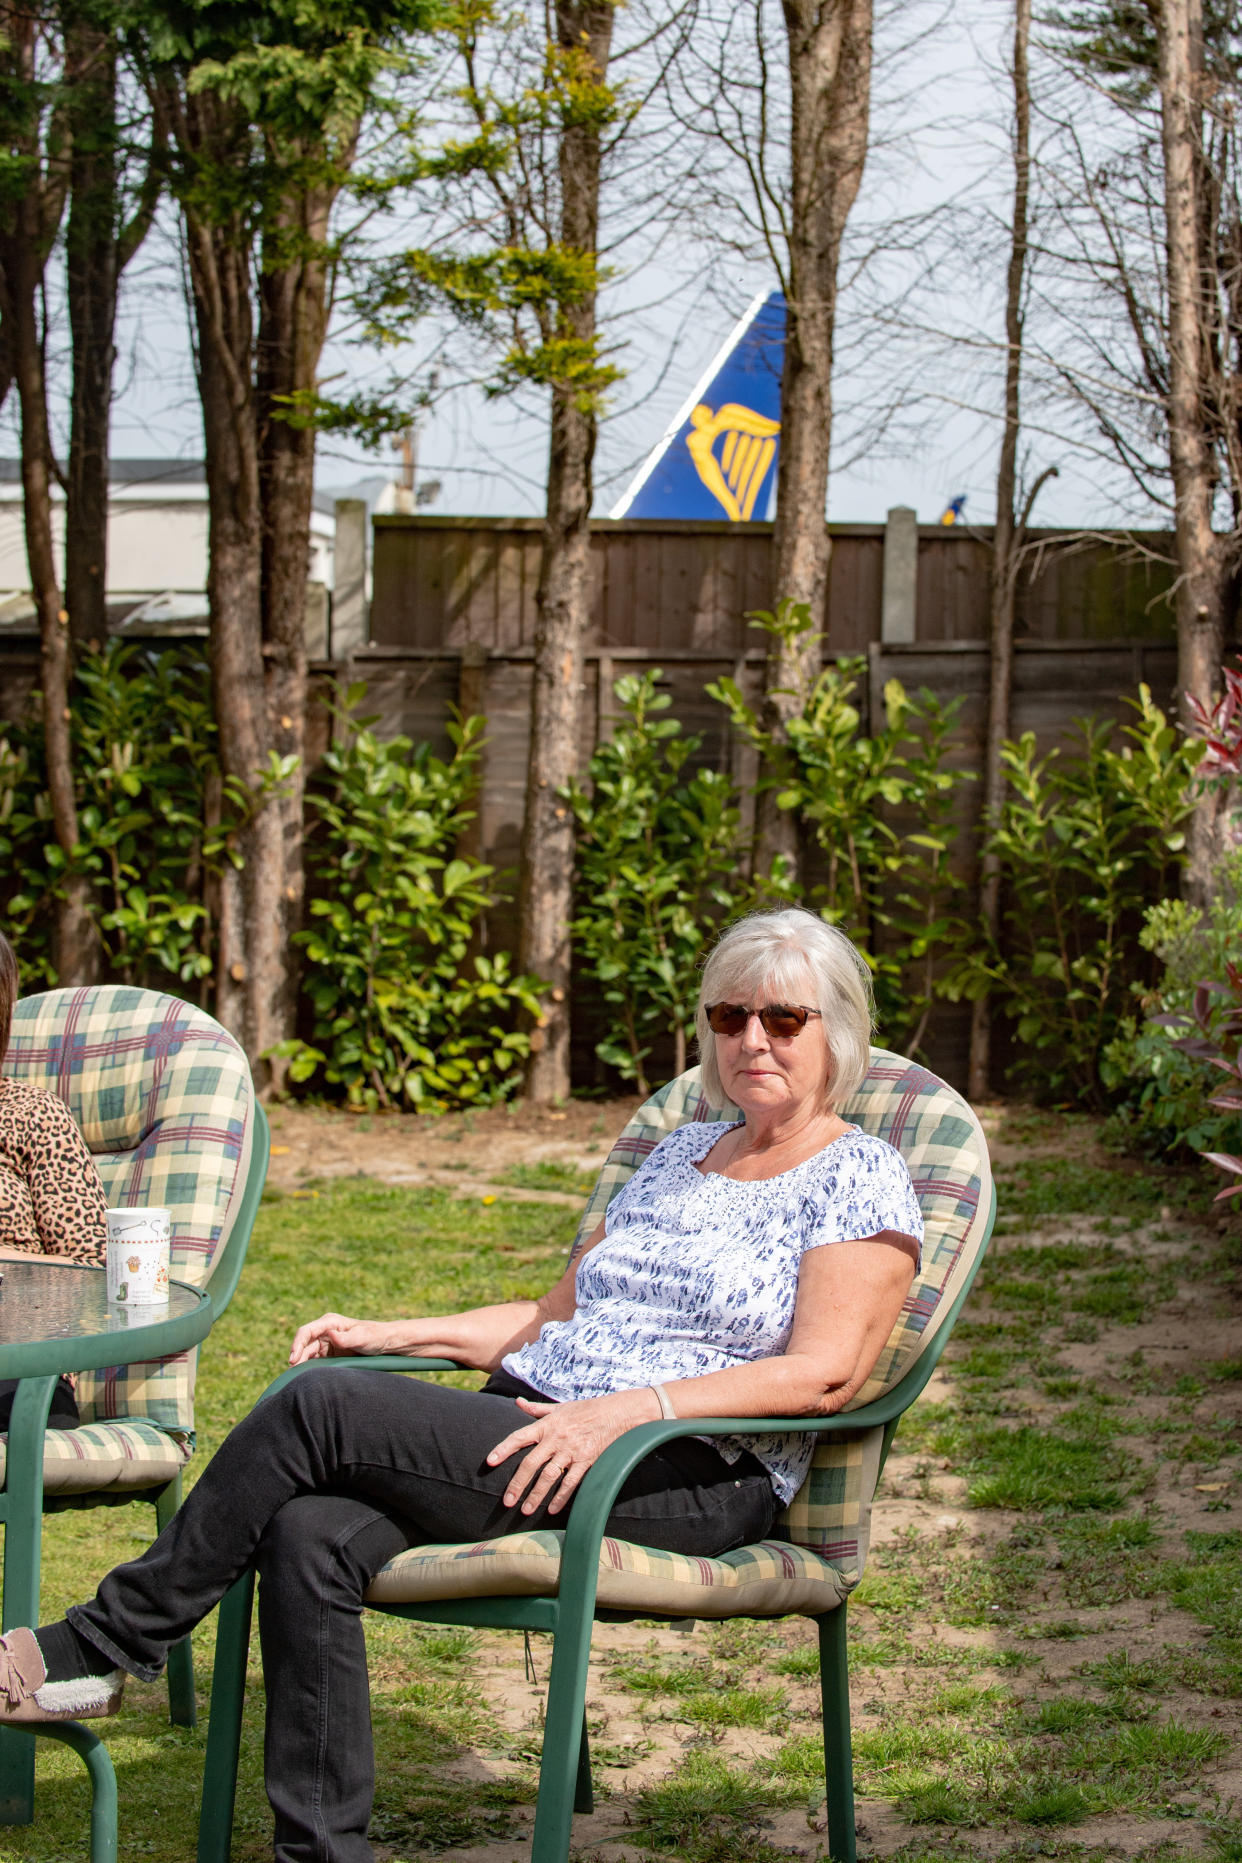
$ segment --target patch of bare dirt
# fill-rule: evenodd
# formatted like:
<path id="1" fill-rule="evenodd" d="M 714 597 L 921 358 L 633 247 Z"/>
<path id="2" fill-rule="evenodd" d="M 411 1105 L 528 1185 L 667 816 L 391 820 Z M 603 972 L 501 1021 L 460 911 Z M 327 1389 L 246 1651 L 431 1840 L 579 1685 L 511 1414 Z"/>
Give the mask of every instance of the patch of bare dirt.
<path id="1" fill-rule="evenodd" d="M 521 1190 L 495 1182 L 495 1175 L 515 1165 L 548 1162 L 590 1171 L 600 1168 L 613 1142 L 642 1101 L 637 1096 L 605 1101 L 570 1101 L 563 1110 L 531 1111 L 514 1104 L 434 1117 L 398 1113 L 357 1115 L 333 1109 L 287 1104 L 270 1109 L 273 1145 L 268 1180 L 280 1189 L 294 1188 L 308 1179 L 364 1174 L 392 1184 L 441 1187 L 472 1195 L 500 1187 L 508 1194 L 569 1203 L 577 1200 L 563 1192 Z"/>

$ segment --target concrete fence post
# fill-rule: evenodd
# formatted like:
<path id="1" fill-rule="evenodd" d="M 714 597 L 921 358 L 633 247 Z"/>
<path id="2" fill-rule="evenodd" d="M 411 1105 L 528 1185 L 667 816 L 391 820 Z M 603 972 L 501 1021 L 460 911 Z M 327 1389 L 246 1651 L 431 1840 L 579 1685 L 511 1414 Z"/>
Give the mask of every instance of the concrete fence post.
<path id="1" fill-rule="evenodd" d="M 329 657 L 329 601 L 327 586 L 322 581 L 310 580 L 307 585 L 305 619 L 305 645 L 307 658 L 312 661 L 323 660 Z"/>
<path id="2" fill-rule="evenodd" d="M 916 641 L 916 626 L 918 537 L 916 512 L 909 507 L 897 506 L 887 511 L 884 531 L 881 636 L 885 644 Z"/>
<path id="3" fill-rule="evenodd" d="M 369 643 L 369 630 L 366 589 L 367 547 L 367 508 L 364 500 L 339 498 L 335 503 L 334 580 L 331 627 L 331 651 L 334 659 L 344 660 Z"/>

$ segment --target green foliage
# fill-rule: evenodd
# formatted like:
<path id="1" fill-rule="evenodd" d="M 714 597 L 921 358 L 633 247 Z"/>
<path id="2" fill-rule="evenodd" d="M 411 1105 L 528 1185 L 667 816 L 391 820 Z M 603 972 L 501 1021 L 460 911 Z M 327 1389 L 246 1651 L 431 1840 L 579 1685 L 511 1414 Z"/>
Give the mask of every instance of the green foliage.
<path id="1" fill-rule="evenodd" d="M 454 11 L 450 0 L 191 0 L 124 0 L 129 47 L 151 93 L 177 99 L 177 107 L 162 111 L 161 135 L 167 134 L 162 173 L 188 220 L 249 259 L 260 278 L 293 270 L 314 300 L 316 272 L 327 278 L 329 305 L 341 267 L 362 262 L 374 211 L 425 174 L 407 80 L 422 67 Z M 280 368 L 258 373 L 271 416 L 300 429 L 348 427 L 362 431 L 372 441 L 409 423 L 409 395 L 402 396 L 405 420 L 369 396 L 337 404 L 320 396 L 314 381 L 315 342 Z M 344 196 L 364 204 L 364 211 L 337 217 L 330 210 Z M 280 298 L 277 291 L 261 304 L 265 324 Z"/>
<path id="2" fill-rule="evenodd" d="M 1163 972 L 1154 991 L 1136 990 L 1142 1014 L 1124 1017 L 1102 1058 L 1101 1073 L 1105 1084 L 1120 1101 L 1113 1128 L 1128 1144 L 1149 1154 L 1174 1156 L 1188 1151 L 1242 1149 L 1242 1119 L 1236 1111 L 1214 1109 L 1209 1098 L 1221 1085 L 1220 1072 L 1207 1058 L 1180 1047 L 1177 1037 L 1187 1032 L 1166 1019 L 1191 1016 L 1197 987 L 1204 979 L 1223 981 L 1227 962 L 1242 950 L 1242 851 L 1226 858 L 1217 876 L 1217 889 L 1205 911 L 1176 898 L 1162 900 L 1148 909 L 1138 942 L 1161 962 Z M 1209 1029 L 1216 1029 L 1228 1013 L 1227 999 L 1214 995 L 1208 1003 Z"/>
<path id="3" fill-rule="evenodd" d="M 1158 25 L 1147 7 L 1129 0 L 1080 0 L 1079 4 L 1050 11 L 1045 23 L 1054 35 L 1050 42 L 1069 63 L 1080 68 L 1090 83 L 1102 85 L 1122 107 L 1135 112 L 1157 105 Z M 1210 83 L 1231 88 L 1237 83 L 1239 68 L 1236 10 L 1227 0 L 1206 0 L 1201 13 L 1200 54 Z"/>
<path id="4" fill-rule="evenodd" d="M 519 1012 L 540 1013 L 533 981 L 514 977 L 507 954 L 470 954 L 481 914 L 494 900 L 489 867 L 451 857 L 475 781 L 481 720 L 453 724 L 454 756 L 446 763 L 401 738 L 381 744 L 372 731 L 342 718 L 343 741 L 329 752 L 307 849 L 312 925 L 301 936 L 307 959 L 305 991 L 313 1012 L 312 1040 L 283 1044 L 295 1082 L 320 1077 L 359 1106 L 410 1104 L 428 1108 L 500 1098 L 515 1088 L 530 1038 L 515 1027 Z M 197 651 L 154 650 L 114 641 L 100 654 L 83 656 L 74 691 L 73 739 L 81 840 L 67 864 L 55 843 L 44 785 L 40 731 L 34 718 L 0 738 L 0 913 L 20 955 L 25 989 L 55 984 L 49 934 L 56 890 L 70 870 L 89 877 L 107 975 L 212 1001 L 217 881 L 242 823 L 288 776 L 279 759 L 248 790 L 220 782 L 205 663 Z"/>
<path id="5" fill-rule="evenodd" d="M 384 105 L 383 81 L 409 67 L 416 36 L 443 25 L 446 10 L 434 0 L 264 0 L 145 0 L 140 12 L 134 8 L 134 24 L 141 28 L 142 54 L 154 67 L 179 69 L 191 94 L 209 92 L 236 108 L 242 121 L 252 126 L 255 146 L 249 161 L 253 179 L 270 184 L 279 168 L 287 179 L 296 168 L 309 181 L 313 164 L 351 165 L 360 120 L 367 111 Z"/>
<path id="6" fill-rule="evenodd" d="M 372 339 L 390 341 L 395 323 L 405 323 L 411 311 L 445 303 L 465 325 L 493 338 L 502 352 L 495 372 L 485 388 L 490 395 L 503 395 L 522 383 L 570 386 L 585 407 L 622 376 L 619 368 L 602 360 L 598 338 L 575 332 L 564 324 L 564 313 L 592 300 L 606 276 L 594 254 L 553 242 L 541 248 L 506 246 L 494 252 L 458 256 L 417 249 L 377 266 L 364 303 Z"/>
<path id="7" fill-rule="evenodd" d="M 972 931 L 960 914 L 963 881 L 949 867 L 958 792 L 970 773 L 950 767 L 948 757 L 959 701 L 944 705 L 925 687 L 913 698 L 895 678 L 884 687 L 884 722 L 864 735 L 855 698 L 866 662 L 848 657 L 822 671 L 779 736 L 748 703 L 733 679 L 720 679 L 707 692 L 727 707 L 734 728 L 760 752 L 779 806 L 795 812 L 818 841 L 828 873 L 810 897 L 827 920 L 842 926 L 864 951 L 874 975 L 881 1038 L 910 1053 L 918 1050 L 924 1037 L 942 966 L 965 948 Z M 752 618 L 768 634 L 795 640 L 812 627 L 807 605 L 783 603 L 777 611 Z"/>
<path id="8" fill-rule="evenodd" d="M 585 30 L 580 43 L 561 45 L 544 15 L 496 11 L 485 0 L 443 12 L 445 34 L 455 39 L 464 81 L 451 100 L 458 108 L 436 149 L 418 152 L 414 162 L 423 181 L 442 183 L 453 233 L 447 238 L 373 261 L 356 271 L 352 302 L 367 338 L 381 349 L 407 342 L 417 321 L 435 306 L 448 311 L 493 357 L 483 386 L 494 397 L 527 387 L 550 388 L 586 416 L 597 416 L 604 393 L 623 375 L 596 326 L 595 299 L 611 272 L 600 264 L 594 236 L 601 141 L 618 136 L 639 106 L 599 68 Z M 377 431 L 373 416 L 361 428 L 368 440 Z"/>
<path id="9" fill-rule="evenodd" d="M 1053 11 L 1049 20 L 1070 63 L 1103 83 L 1119 103 L 1131 108 L 1149 102 L 1154 89 L 1157 60 L 1156 27 L 1142 7 L 1113 0 Z"/>
<path id="10" fill-rule="evenodd" d="M 743 903 L 743 891 L 736 878 L 739 852 L 739 817 L 732 782 L 722 773 L 702 769 L 687 778 L 686 765 L 700 745 L 666 714 L 672 700 L 657 689 L 659 670 L 618 680 L 614 689 L 625 716 L 609 742 L 598 745 L 587 771 L 588 788 L 573 783 L 566 793 L 577 822 L 577 907 L 573 927 L 577 973 L 594 981 L 610 1013 L 610 1025 L 596 1052 L 647 1094 L 646 1062 L 659 1035 L 672 1029 L 675 1040 L 674 1072 L 682 1071 L 697 998 L 698 966 L 717 926 Z"/>
<path id="11" fill-rule="evenodd" d="M 41 732 L 34 718 L 0 740 L 0 904 L 21 958 L 25 987 L 55 981 L 49 944 L 53 901 L 68 872 L 89 876 L 106 972 L 120 980 L 158 987 L 205 985 L 214 965 L 213 882 L 229 852 L 229 836 L 257 796 L 232 795 L 220 785 L 205 663 L 197 649 L 155 650 L 113 640 L 101 652 L 82 655 L 75 684 L 72 731 L 80 842 L 67 863 L 53 835 L 44 781 Z M 258 789 L 280 783 L 278 767 Z"/>
<path id="12" fill-rule="evenodd" d="M 348 433 L 359 441 L 367 451 L 376 452 L 388 442 L 409 432 L 414 408 L 427 401 L 407 388 L 397 400 L 393 390 L 371 394 L 364 393 L 341 399 L 332 399 L 313 389 L 276 397 L 284 421 L 295 430 L 313 429 L 317 433 Z"/>
<path id="13" fill-rule="evenodd" d="M 128 981 L 150 976 L 158 967 L 185 984 L 211 976 L 213 954 L 209 895 L 211 879 L 226 853 L 228 827 L 240 811 L 235 797 L 225 803 L 219 788 L 214 725 L 207 700 L 207 667 L 198 654 L 142 653 L 112 642 L 99 656 L 90 655 L 79 665 L 74 754 L 83 854 L 76 864 L 89 870 L 102 909 L 99 919 L 112 967 Z M 218 804 L 232 805 L 229 823 L 208 824 L 209 795 L 214 791 Z"/>
<path id="14" fill-rule="evenodd" d="M 1038 1095 L 1099 1105 L 1107 1098 L 1101 1082 L 1101 1057 L 1117 1034 L 1145 965 L 1136 945 L 1143 908 L 1170 890 L 1185 851 L 1184 823 L 1191 810 L 1191 781 L 1200 751 L 1177 732 L 1141 685 L 1134 721 L 1119 732 L 1107 721 L 1078 720 L 1074 749 L 1037 756 L 1033 732 L 1004 747 L 1008 794 L 990 847 L 1001 858 L 1006 900 L 1007 948 L 979 949 L 963 957 L 951 982 L 952 993 L 972 998 L 990 992 L 1016 1027 L 1015 1077 Z"/>
<path id="15" fill-rule="evenodd" d="M 470 954 L 482 913 L 495 901 L 490 866 L 451 855 L 452 844 L 470 816 L 483 724 L 479 718 L 457 720 L 448 728 L 454 754 L 446 761 L 404 737 L 382 740 L 347 708 L 362 695 L 352 688 L 338 717 L 341 738 L 328 752 L 312 798 L 317 819 L 306 842 L 312 925 L 299 935 L 306 961 L 304 988 L 313 1012 L 312 1042 L 292 1040 L 281 1045 L 295 1083 L 320 1076 L 329 1087 L 343 1087 L 351 1105 L 439 1111 L 453 1105 L 494 1102 L 515 1090 L 530 1038 L 514 1026 L 520 1011 L 538 1017 L 537 980 L 512 974 L 507 954 Z"/>
<path id="16" fill-rule="evenodd" d="M 0 737 L 0 907 L 7 935 L 19 953 L 27 989 L 56 981 L 51 965 L 50 916 L 42 911 L 51 895 L 43 851 L 51 836 L 50 810 L 42 779 L 39 736 L 32 730 L 13 728 Z"/>

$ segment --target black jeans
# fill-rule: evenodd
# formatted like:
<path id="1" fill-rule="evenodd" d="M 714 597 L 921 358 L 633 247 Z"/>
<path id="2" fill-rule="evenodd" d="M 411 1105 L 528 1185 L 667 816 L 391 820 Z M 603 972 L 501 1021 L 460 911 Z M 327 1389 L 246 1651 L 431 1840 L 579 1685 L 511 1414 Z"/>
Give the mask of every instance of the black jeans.
<path id="1" fill-rule="evenodd" d="M 53 1391 L 46 1426 L 50 1429 L 70 1429 L 78 1427 L 81 1422 L 73 1384 L 68 1377 L 60 1377 Z M 15 1379 L 0 1380 L 0 1434 L 10 1429 L 13 1404 L 20 1381 Z"/>
<path id="2" fill-rule="evenodd" d="M 492 1538 L 514 1531 L 564 1527 L 566 1516 L 504 1508 L 503 1493 L 514 1462 L 489 1469 L 486 1454 L 523 1420 L 511 1399 L 536 1393 L 501 1372 L 480 1392 L 467 1392 L 367 1369 L 322 1366 L 262 1402 L 230 1433 L 175 1517 L 142 1557 L 109 1573 L 92 1602 L 70 1609 L 70 1622 L 126 1671 L 149 1681 L 163 1669 L 169 1647 L 193 1628 L 252 1563 L 260 1573 L 259 1624 L 268 1704 L 265 1753 L 267 1791 L 274 1811 L 276 1863 L 362 1863 L 372 1855 L 367 1839 L 374 1773 L 361 1599 L 380 1566 L 411 1545 Z M 776 1504 L 768 1475 L 749 1454 L 730 1467 L 710 1445 L 687 1438 L 649 1456 L 626 1482 L 608 1519 L 610 1534 L 666 1550 L 715 1555 L 763 1537 L 771 1526 Z"/>

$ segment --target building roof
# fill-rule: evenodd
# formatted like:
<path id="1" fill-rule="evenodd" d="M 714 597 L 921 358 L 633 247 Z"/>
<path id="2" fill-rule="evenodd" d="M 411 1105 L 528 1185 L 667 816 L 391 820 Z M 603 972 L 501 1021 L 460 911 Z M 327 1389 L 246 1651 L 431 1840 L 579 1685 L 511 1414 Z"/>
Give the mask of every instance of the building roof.
<path id="1" fill-rule="evenodd" d="M 183 460 L 152 458 L 114 458 L 109 461 L 109 484 L 203 484 L 205 480 L 205 466 L 201 460 Z M 20 459 L 0 457 L 0 484 L 20 483 L 21 471 Z"/>
<path id="2" fill-rule="evenodd" d="M 163 458 L 114 458 L 109 461 L 109 486 L 120 492 L 142 487 L 158 495 L 160 490 L 177 491 L 180 500 L 194 501 L 195 494 L 206 500 L 205 463 L 200 460 L 179 460 Z M 21 487 L 21 460 L 0 456 L 0 496 L 4 487 Z M 312 499 L 312 510 L 322 518 L 334 518 L 335 494 L 315 490 Z M 53 500 L 60 500 L 60 486 L 54 483 L 52 489 Z M 319 533 L 324 535 L 324 526 L 317 526 Z"/>

